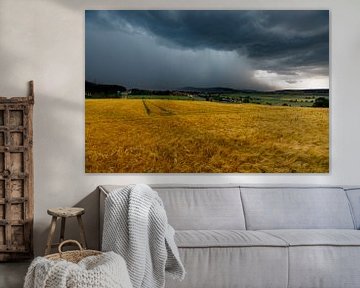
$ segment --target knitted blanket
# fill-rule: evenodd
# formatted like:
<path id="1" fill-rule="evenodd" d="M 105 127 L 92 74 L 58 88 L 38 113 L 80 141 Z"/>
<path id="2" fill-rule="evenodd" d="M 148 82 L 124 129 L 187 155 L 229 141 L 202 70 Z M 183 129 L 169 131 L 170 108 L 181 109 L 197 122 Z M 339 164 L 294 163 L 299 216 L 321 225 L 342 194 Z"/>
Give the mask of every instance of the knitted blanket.
<path id="1" fill-rule="evenodd" d="M 104 224 L 102 246 L 102 251 L 113 251 L 121 255 L 126 261 L 131 281 L 134 288 L 161 288 L 165 286 L 165 271 L 170 274 L 173 278 L 181 280 L 184 278 L 185 272 L 179 256 L 178 249 L 174 241 L 174 229 L 168 224 L 166 213 L 164 209 L 162 201 L 156 191 L 152 190 L 149 186 L 142 184 L 137 185 L 131 185 L 112 192 L 105 200 L 105 207 Z"/>
<path id="2" fill-rule="evenodd" d="M 111 252 L 100 255 L 87 257 L 83 259 L 77 264 L 63 260 L 57 261 L 52 260 L 42 257 L 38 257 L 34 259 L 29 268 L 25 278 L 24 288 L 82 288 L 94 287 L 101 288 L 132 288 L 124 259 L 120 256 L 112 252 Z"/>

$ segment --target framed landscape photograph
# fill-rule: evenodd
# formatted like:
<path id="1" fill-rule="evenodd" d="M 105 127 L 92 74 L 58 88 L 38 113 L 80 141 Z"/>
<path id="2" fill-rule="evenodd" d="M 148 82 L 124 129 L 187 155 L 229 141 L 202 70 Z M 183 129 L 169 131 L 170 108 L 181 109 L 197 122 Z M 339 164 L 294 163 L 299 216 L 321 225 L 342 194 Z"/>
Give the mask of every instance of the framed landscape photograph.
<path id="1" fill-rule="evenodd" d="M 329 173 L 329 10 L 86 10 L 85 18 L 85 172 L 90 173 Z"/>

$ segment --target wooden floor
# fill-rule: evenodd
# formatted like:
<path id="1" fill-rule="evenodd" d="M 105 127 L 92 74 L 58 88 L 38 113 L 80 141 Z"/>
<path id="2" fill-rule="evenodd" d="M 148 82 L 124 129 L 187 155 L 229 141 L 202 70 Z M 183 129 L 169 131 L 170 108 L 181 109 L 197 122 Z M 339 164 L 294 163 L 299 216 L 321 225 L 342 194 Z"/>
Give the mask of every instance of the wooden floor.
<path id="1" fill-rule="evenodd" d="M 26 274 L 28 266 L 30 265 L 30 262 L 17 262 L 15 263 L 0 263 L 0 287 L 13 288 L 22 288 L 23 286 L 24 278 Z"/>

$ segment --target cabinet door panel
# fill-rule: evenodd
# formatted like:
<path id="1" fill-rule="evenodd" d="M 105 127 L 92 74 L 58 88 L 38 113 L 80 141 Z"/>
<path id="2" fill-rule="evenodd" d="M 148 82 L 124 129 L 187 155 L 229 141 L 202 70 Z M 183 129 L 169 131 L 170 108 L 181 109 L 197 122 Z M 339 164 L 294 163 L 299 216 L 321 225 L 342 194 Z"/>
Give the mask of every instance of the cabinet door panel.
<path id="1" fill-rule="evenodd" d="M 33 194 L 32 131 L 32 122 L 33 92 L 30 96 L 9 98 L 0 97 L 0 261 L 6 261 L 23 259 L 32 257 Z"/>

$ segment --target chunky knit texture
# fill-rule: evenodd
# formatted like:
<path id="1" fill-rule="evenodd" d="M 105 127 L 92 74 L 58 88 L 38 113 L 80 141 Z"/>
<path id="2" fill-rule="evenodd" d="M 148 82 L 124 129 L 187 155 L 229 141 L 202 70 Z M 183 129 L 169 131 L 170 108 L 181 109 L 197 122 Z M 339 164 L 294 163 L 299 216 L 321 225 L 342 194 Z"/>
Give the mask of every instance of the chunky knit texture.
<path id="1" fill-rule="evenodd" d="M 102 247 L 103 251 L 113 251 L 121 255 L 126 261 L 132 284 L 134 288 L 161 288 L 165 286 L 165 269 L 173 278 L 181 280 L 184 278 L 185 272 L 179 256 L 178 249 L 174 241 L 174 229 L 168 224 L 166 213 L 164 209 L 162 201 L 156 191 L 152 190 L 149 186 L 142 184 L 137 185 L 131 185 L 112 192 L 105 200 L 105 206 L 104 223 Z"/>
<path id="2" fill-rule="evenodd" d="M 37 257 L 31 264 L 25 278 L 24 288 L 82 288 L 94 287 L 101 288 L 132 288 L 125 261 L 121 256 L 111 252 L 100 255 L 86 257 L 77 264 L 63 260 L 57 261 L 52 260 L 42 257 Z"/>

